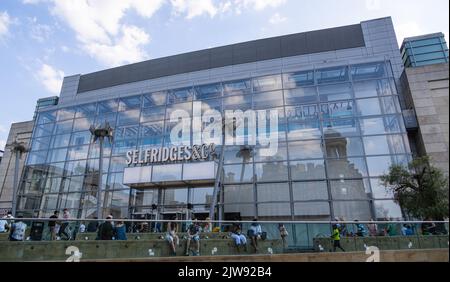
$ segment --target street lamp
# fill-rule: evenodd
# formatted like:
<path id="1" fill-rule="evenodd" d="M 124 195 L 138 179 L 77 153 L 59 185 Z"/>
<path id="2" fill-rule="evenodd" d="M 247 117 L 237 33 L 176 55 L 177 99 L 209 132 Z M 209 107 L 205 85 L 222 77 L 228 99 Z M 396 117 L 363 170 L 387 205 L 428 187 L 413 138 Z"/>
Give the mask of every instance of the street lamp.
<path id="1" fill-rule="evenodd" d="M 13 185 L 13 192 L 12 207 L 12 211 L 11 211 L 13 216 L 16 216 L 17 202 L 17 193 L 19 188 L 18 185 L 19 165 L 19 161 L 23 153 L 27 151 L 25 144 L 26 143 L 20 142 L 19 143 L 17 139 L 15 141 L 5 147 L 10 148 L 12 153 L 15 153 L 15 167 Z"/>
<path id="2" fill-rule="evenodd" d="M 99 158 L 99 175 L 98 179 L 97 200 L 97 218 L 100 219 L 102 218 L 101 203 L 102 176 L 103 166 L 103 146 L 104 138 L 107 137 L 111 145 L 114 141 L 113 135 L 115 131 L 110 126 L 108 122 L 105 122 L 105 125 L 97 128 L 92 124 L 89 129 L 91 133 L 93 138 L 92 143 L 95 143 L 98 139 L 100 143 L 99 150 L 100 155 Z"/>

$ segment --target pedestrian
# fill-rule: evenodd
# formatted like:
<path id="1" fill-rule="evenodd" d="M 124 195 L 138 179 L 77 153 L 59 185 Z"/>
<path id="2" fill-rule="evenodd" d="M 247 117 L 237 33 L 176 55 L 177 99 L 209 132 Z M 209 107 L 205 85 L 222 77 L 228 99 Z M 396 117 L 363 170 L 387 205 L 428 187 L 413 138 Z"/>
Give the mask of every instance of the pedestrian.
<path id="1" fill-rule="evenodd" d="M 126 231 L 127 233 L 126 226 L 123 221 L 118 221 L 114 228 L 115 232 L 115 240 L 127 240 Z"/>
<path id="2" fill-rule="evenodd" d="M 96 232 L 98 227 L 98 222 L 96 221 L 89 221 L 87 228 L 87 232 Z M 96 217 L 94 217 L 94 219 L 99 219 Z"/>
<path id="3" fill-rule="evenodd" d="M 54 211 L 53 215 L 49 216 L 51 217 L 49 218 L 53 220 L 49 220 L 48 225 L 50 233 L 50 240 L 56 240 L 56 234 L 57 236 L 56 230 L 57 220 L 59 216 L 59 211 Z"/>
<path id="4" fill-rule="evenodd" d="M 357 220 L 355 220 L 357 229 L 356 235 L 359 237 L 364 237 L 366 234 L 366 230 L 363 224 L 359 223 L 359 221 Z"/>
<path id="5" fill-rule="evenodd" d="M 333 239 L 333 252 L 336 252 L 336 248 L 340 248 L 344 253 L 345 251 L 340 244 L 340 231 L 337 225 L 335 224 L 333 224 L 332 229 L 333 229 L 331 238 Z"/>
<path id="6" fill-rule="evenodd" d="M 258 222 L 257 224 L 257 219 L 253 219 L 253 222 L 250 227 L 248 231 L 248 237 L 249 237 L 251 241 L 251 245 L 253 246 L 255 253 L 258 251 L 258 239 L 261 239 L 262 231 L 261 226 Z"/>
<path id="7" fill-rule="evenodd" d="M 166 238 L 167 242 L 168 241 L 171 251 L 171 255 L 176 256 L 176 246 L 180 245 L 179 244 L 179 238 L 177 234 L 177 223 L 175 222 L 169 222 L 168 227 Z"/>
<path id="8" fill-rule="evenodd" d="M 69 225 L 70 221 L 67 221 L 68 218 L 69 220 L 70 218 L 70 213 L 66 207 L 63 211 L 63 219 L 65 219 L 67 220 L 62 222 L 62 224 L 59 230 L 58 236 L 61 237 L 61 235 L 65 235 L 66 236 L 66 240 L 70 240 L 72 239 Z"/>
<path id="9" fill-rule="evenodd" d="M 283 245 L 284 248 L 286 245 L 286 237 L 288 236 L 288 232 L 286 228 L 283 223 L 279 223 L 278 230 L 279 228 L 280 235 L 282 239 Z"/>
<path id="10" fill-rule="evenodd" d="M 112 220 L 111 216 L 107 216 L 106 221 L 101 224 L 100 225 L 98 229 L 98 236 L 97 236 L 99 240 L 113 240 L 114 230 L 111 221 Z"/>
<path id="11" fill-rule="evenodd" d="M 368 224 L 369 235 L 373 237 L 377 236 L 378 234 L 378 228 L 377 224 L 373 223 L 369 223 L 371 224 Z M 374 220 L 372 219 L 369 221 L 374 222 Z"/>
<path id="12" fill-rule="evenodd" d="M 21 219 L 24 217 L 22 216 L 21 215 L 16 218 L 20 219 L 16 222 L 12 224 L 10 231 L 10 241 L 23 241 L 25 236 L 25 233 L 27 226 Z"/>
<path id="13" fill-rule="evenodd" d="M 199 235 L 200 231 L 200 227 L 198 223 L 197 219 L 193 218 L 192 220 L 192 224 L 188 227 L 187 236 L 186 256 L 189 256 L 190 245 L 191 241 L 194 241 L 195 245 L 194 257 L 195 256 L 199 256 L 200 254 L 199 250 L 200 244 L 200 237 Z"/>

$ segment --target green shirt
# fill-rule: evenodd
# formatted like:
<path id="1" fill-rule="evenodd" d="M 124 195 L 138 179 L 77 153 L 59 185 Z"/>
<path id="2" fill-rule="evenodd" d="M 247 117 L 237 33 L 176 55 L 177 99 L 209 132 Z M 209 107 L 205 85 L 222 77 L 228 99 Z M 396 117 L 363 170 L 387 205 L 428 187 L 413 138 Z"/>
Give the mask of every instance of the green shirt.
<path id="1" fill-rule="evenodd" d="M 335 229 L 334 229 L 331 238 L 332 236 L 333 240 L 338 241 L 340 240 L 340 233 L 338 228 L 337 228 Z"/>

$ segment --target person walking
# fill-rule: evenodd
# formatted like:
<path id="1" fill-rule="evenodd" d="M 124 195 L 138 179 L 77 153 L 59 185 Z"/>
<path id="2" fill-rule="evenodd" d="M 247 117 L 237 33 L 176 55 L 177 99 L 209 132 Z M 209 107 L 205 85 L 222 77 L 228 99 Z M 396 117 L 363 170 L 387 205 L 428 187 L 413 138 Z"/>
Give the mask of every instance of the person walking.
<path id="1" fill-rule="evenodd" d="M 286 237 L 288 236 L 288 232 L 287 229 L 283 223 L 279 223 L 278 230 L 279 228 L 280 235 L 282 239 L 283 247 L 286 247 Z"/>
<path id="2" fill-rule="evenodd" d="M 332 229 L 333 229 L 331 238 L 333 239 L 333 252 L 336 252 L 336 248 L 340 248 L 344 253 L 345 251 L 340 244 L 340 232 L 339 228 L 335 223 L 332 227 Z"/>

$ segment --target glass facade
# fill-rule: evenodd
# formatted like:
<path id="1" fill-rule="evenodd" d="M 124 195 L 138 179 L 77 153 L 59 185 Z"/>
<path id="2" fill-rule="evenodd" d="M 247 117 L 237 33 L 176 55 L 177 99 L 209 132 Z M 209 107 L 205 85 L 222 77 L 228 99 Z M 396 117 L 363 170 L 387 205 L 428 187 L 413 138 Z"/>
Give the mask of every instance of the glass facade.
<path id="1" fill-rule="evenodd" d="M 430 35 L 424 36 L 419 39 L 412 38 L 406 39 L 404 41 L 401 48 L 401 53 L 403 61 L 405 67 L 415 67 L 433 64 L 449 62 L 448 48 L 443 34 L 432 34 Z"/>
<path id="2" fill-rule="evenodd" d="M 116 218 L 131 217 L 137 214 L 161 215 L 165 218 L 183 212 L 188 204 L 192 204 L 194 214 L 207 214 L 212 200 L 214 183 L 181 187 L 153 187 L 131 188 L 123 184 L 123 171 L 126 166 L 125 152 L 130 151 L 172 145 L 169 132 L 175 126 L 170 121 L 170 114 L 177 109 L 183 109 L 192 114 L 193 101 L 203 101 L 202 114 L 211 108 L 223 112 L 227 110 L 277 110 L 279 114 L 279 142 L 277 154 L 269 157 L 260 154 L 256 147 L 248 154 L 243 154 L 240 146 L 227 146 L 224 153 L 223 186 L 218 197 L 218 209 L 225 220 L 239 216 L 243 219 L 290 220 L 329 220 L 335 217 L 364 220 L 402 217 L 400 209 L 379 183 L 378 179 L 393 163 L 407 163 L 411 158 L 397 92 L 392 75 L 390 63 L 386 61 L 279 74 L 261 77 L 245 77 L 239 80 L 225 81 L 179 89 L 172 89 L 40 112 L 33 133 L 31 149 L 19 195 L 18 211 L 30 216 L 47 217 L 56 209 L 68 208 L 74 216 L 87 219 L 96 215 L 97 189 L 101 189 L 104 214 L 112 213 Z M 107 120 L 114 129 L 114 144 L 105 141 L 103 171 L 99 172 L 99 145 L 91 143 L 89 125 L 102 123 Z M 103 187 L 96 187 L 100 176 L 103 180 Z"/>

